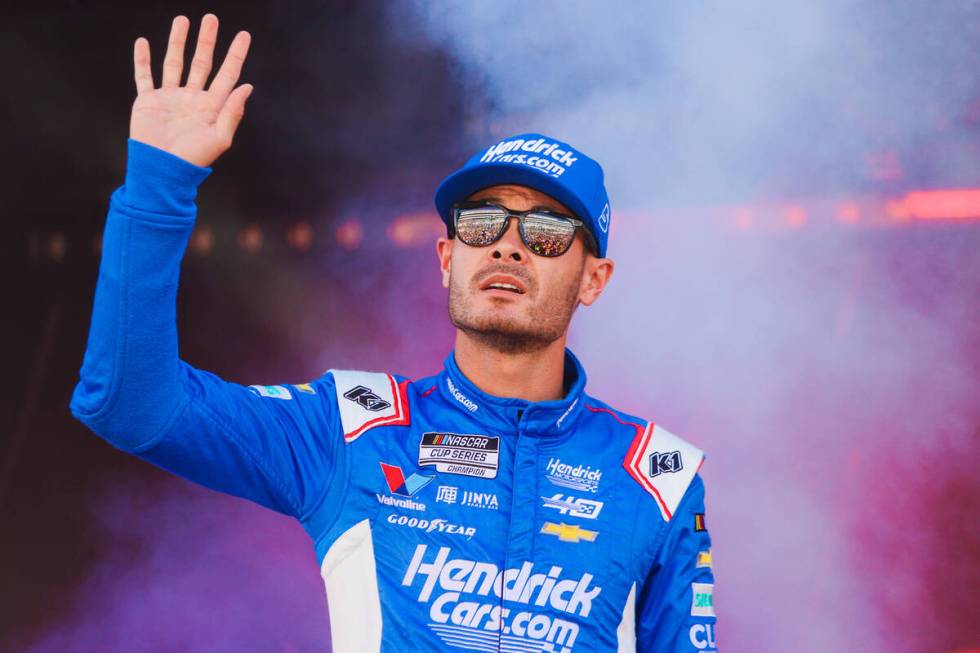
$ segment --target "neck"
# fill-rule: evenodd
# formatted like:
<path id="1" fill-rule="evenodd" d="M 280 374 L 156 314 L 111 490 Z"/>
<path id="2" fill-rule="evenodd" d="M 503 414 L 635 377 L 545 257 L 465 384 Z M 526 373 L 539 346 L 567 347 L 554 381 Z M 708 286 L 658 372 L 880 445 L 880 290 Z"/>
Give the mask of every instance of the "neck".
<path id="1" fill-rule="evenodd" d="M 480 390 L 492 396 L 524 399 L 533 402 L 561 399 L 563 394 L 565 335 L 542 348 L 527 352 L 503 353 L 480 342 L 457 328 L 455 347 L 455 360 L 460 371 Z"/>

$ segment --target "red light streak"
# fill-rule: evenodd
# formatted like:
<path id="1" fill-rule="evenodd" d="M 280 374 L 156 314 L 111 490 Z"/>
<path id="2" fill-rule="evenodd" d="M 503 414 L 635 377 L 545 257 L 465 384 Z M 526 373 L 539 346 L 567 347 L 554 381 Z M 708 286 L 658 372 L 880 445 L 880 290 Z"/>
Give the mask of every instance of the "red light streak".
<path id="1" fill-rule="evenodd" d="M 980 189 L 945 189 L 943 190 L 915 191 L 907 193 L 903 198 L 889 202 L 887 208 L 888 215 L 897 219 L 975 219 L 980 218 Z"/>

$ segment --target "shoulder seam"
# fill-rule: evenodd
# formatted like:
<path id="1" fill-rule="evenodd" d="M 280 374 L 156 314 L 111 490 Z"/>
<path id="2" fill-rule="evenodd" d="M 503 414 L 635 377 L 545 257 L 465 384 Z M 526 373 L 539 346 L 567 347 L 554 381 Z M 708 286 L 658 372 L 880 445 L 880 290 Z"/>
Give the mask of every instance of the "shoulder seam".
<path id="1" fill-rule="evenodd" d="M 590 411 L 608 413 L 621 424 L 632 426 L 636 432 L 622 463 L 624 469 L 644 490 L 654 498 L 665 522 L 669 522 L 687 490 L 703 463 L 704 455 L 701 450 L 650 420 L 642 424 L 621 418 L 614 409 L 607 407 L 598 407 L 586 404 Z M 651 450 L 662 443 L 669 445 L 664 452 Z M 654 458 L 658 461 L 656 469 L 651 465 Z M 663 471 L 667 476 L 660 476 Z"/>

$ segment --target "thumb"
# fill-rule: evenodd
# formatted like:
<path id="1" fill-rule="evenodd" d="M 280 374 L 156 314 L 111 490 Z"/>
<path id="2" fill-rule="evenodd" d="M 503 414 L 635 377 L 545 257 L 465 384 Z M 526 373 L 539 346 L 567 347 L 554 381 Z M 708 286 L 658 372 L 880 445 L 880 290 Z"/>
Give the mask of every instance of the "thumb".
<path id="1" fill-rule="evenodd" d="M 229 95 L 216 120 L 216 127 L 220 137 L 230 144 L 244 114 L 244 105 L 254 88 L 252 84 L 244 84 L 233 90 Z"/>

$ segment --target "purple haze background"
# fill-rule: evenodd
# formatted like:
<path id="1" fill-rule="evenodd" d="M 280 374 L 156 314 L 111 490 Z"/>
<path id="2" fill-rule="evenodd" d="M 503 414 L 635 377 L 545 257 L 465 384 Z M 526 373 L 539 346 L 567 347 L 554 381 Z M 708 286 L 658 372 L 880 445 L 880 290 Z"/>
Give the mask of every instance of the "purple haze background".
<path id="1" fill-rule="evenodd" d="M 468 119 L 465 138 L 474 148 L 509 132 L 540 131 L 573 142 L 604 164 L 613 201 L 613 283 L 598 304 L 577 314 L 569 342 L 590 372 L 590 393 L 655 421 L 706 450 L 707 520 L 715 545 L 719 646 L 726 651 L 950 651 L 980 646 L 974 606 L 980 579 L 980 486 L 974 470 L 980 449 L 980 232 L 977 224 L 860 222 L 849 226 L 812 210 L 804 227 L 792 228 L 761 207 L 892 196 L 917 187 L 980 187 L 977 56 L 980 10 L 975 3 L 916 4 L 753 2 L 723 6 L 705 3 L 631 4 L 616 12 L 592 3 L 397 3 L 388 16 L 394 38 L 424 40 L 452 52 Z M 107 543 L 61 622 L 26 649 L 33 652 L 106 650 L 327 651 L 326 604 L 311 547 L 299 526 L 266 510 L 183 483 L 115 475 L 103 479 L 89 509 Z M 271 258 L 263 281 L 219 277 L 220 252 L 206 264 L 226 295 L 279 341 L 288 341 L 308 378 L 331 366 L 387 369 L 415 377 L 435 371 L 452 342 L 432 249 L 369 245 L 321 261 L 320 275 L 301 274 Z M 219 338 L 230 318 L 213 311 L 203 290 L 182 300 L 182 333 Z M 245 357 L 224 371 L 255 383 L 300 382 Z M 883 151 L 900 162 L 903 175 L 884 178 L 868 163 Z M 758 219 L 751 229 L 735 228 L 730 208 L 748 207 Z M 203 187 L 202 212 L 222 206 Z M 402 211 L 391 191 L 380 214 Z M 379 199 L 351 198 L 350 213 Z M 325 316 L 340 311 L 350 318 L 342 326 Z"/>

